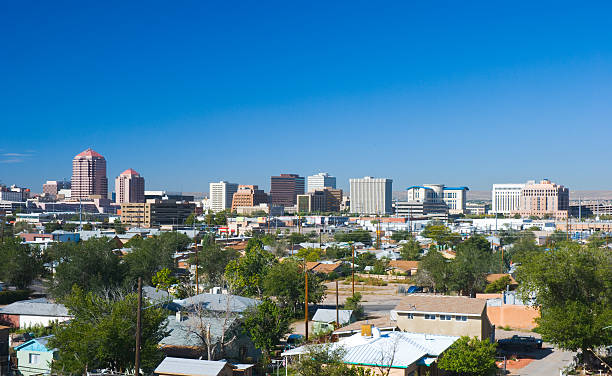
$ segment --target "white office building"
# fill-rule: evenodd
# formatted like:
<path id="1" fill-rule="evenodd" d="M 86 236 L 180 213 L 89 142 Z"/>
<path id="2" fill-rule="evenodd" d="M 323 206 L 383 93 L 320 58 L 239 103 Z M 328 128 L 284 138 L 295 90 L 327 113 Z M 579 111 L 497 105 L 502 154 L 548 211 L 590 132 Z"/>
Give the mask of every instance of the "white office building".
<path id="1" fill-rule="evenodd" d="M 230 183 L 225 181 L 221 181 L 217 183 L 210 183 L 210 208 L 214 213 L 221 211 L 232 208 L 232 201 L 234 193 L 236 193 L 238 189 L 238 184 Z"/>
<path id="2" fill-rule="evenodd" d="M 422 217 L 429 216 L 439 218 L 445 217 L 449 214 L 464 214 L 466 211 L 466 193 L 469 189 L 465 186 L 459 187 L 447 187 L 443 184 L 428 184 L 421 186 L 413 186 L 406 189 L 406 201 L 396 202 L 396 214 L 401 216 L 416 217 Z"/>
<path id="3" fill-rule="evenodd" d="M 318 174 L 307 177 L 307 191 L 312 192 L 318 189 L 329 188 L 336 189 L 336 177 L 331 176 L 327 173 L 318 173 Z"/>
<path id="4" fill-rule="evenodd" d="M 492 205 L 491 214 L 501 214 L 508 215 L 519 210 L 520 208 L 521 191 L 525 186 L 525 184 L 494 184 L 492 190 Z"/>
<path id="5" fill-rule="evenodd" d="M 367 177 L 359 178 L 350 179 L 350 210 L 352 213 L 365 214 L 392 214 L 392 179 Z"/>

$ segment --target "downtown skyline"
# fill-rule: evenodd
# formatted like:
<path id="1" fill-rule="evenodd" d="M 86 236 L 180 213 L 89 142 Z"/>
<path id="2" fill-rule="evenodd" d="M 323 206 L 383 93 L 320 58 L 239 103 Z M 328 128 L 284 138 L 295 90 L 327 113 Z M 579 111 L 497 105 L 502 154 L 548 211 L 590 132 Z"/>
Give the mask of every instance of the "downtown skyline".
<path id="1" fill-rule="evenodd" d="M 147 188 L 180 191 L 207 191 L 209 183 L 221 180 L 256 185 L 269 192 L 270 176 L 290 172 L 306 176 L 326 171 L 337 177 L 338 187 L 347 190 L 349 179 L 367 176 L 391 178 L 396 191 L 415 184 L 443 182 L 449 185 L 467 185 L 473 190 L 489 190 L 494 183 L 518 183 L 547 177 L 574 190 L 610 190 L 612 179 L 602 163 L 612 158 L 609 98 L 612 94 L 612 27 L 607 4 L 575 9 L 554 3 L 502 6 L 479 2 L 468 4 L 388 4 L 386 8 L 352 3 L 314 3 L 302 8 L 294 4 L 205 4 L 189 1 L 179 8 L 157 3 L 148 7 L 117 3 L 114 7 L 70 2 L 62 4 L 37 4 L 36 8 L 17 3 L 2 4 L 2 18 L 22 20 L 18 23 L 0 22 L 8 59 L 0 61 L 6 80 L 0 91 L 0 122 L 4 127 L 0 143 L 0 182 L 39 189 L 46 180 L 70 178 L 70 159 L 89 146 L 106 157 L 109 181 L 130 167 L 147 177 Z"/>

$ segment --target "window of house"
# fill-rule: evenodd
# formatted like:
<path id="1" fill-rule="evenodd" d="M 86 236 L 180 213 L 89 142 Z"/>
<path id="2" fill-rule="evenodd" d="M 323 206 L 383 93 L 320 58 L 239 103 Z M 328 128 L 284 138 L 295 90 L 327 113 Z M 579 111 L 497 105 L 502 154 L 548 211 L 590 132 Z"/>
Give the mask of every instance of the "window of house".
<path id="1" fill-rule="evenodd" d="M 449 315 L 439 315 L 440 320 L 446 321 L 451 320 L 451 316 Z"/>
<path id="2" fill-rule="evenodd" d="M 435 320 L 436 316 L 432 314 L 425 314 L 424 318 L 427 320 Z"/>
<path id="3" fill-rule="evenodd" d="M 32 364 L 38 364 L 40 359 L 40 354 L 34 353 L 30 353 L 29 356 L 29 363 Z"/>
<path id="4" fill-rule="evenodd" d="M 457 315 L 456 317 L 455 315 L 455 320 L 458 321 L 467 321 L 467 316 L 463 316 Z"/>
<path id="5" fill-rule="evenodd" d="M 414 319 L 414 314 L 412 313 L 408 313 L 406 316 L 406 318 L 410 319 Z"/>

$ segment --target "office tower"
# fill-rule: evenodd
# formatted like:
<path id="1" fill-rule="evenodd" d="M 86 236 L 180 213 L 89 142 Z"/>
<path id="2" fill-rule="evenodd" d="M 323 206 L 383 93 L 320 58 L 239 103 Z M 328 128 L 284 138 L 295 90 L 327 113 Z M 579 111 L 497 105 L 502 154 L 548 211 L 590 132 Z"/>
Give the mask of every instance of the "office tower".
<path id="1" fill-rule="evenodd" d="M 232 211 L 236 211 L 240 207 L 253 207 L 257 206 L 261 204 L 268 204 L 269 200 L 268 195 L 262 190 L 258 189 L 258 185 L 239 185 L 237 191 L 233 194 L 232 207 L 231 205 Z"/>
<path id="2" fill-rule="evenodd" d="M 270 197 L 272 206 L 277 206 L 290 207 L 295 205 L 297 196 L 298 195 L 304 194 L 305 188 L 305 179 L 296 174 L 282 174 L 279 176 L 272 176 L 271 179 Z"/>
<path id="3" fill-rule="evenodd" d="M 516 212 L 520 209 L 520 202 L 521 192 L 525 184 L 493 184 L 492 191 L 492 205 L 491 214 L 500 214 L 509 215 Z"/>
<path id="4" fill-rule="evenodd" d="M 68 189 L 72 188 L 70 182 L 64 181 L 47 181 L 43 186 L 43 194 L 51 195 L 52 196 L 57 196 L 60 190 L 64 189 Z"/>
<path id="5" fill-rule="evenodd" d="M 538 183 L 534 181 L 528 181 L 522 189 L 520 197 L 520 203 L 518 213 L 522 216 L 534 216 L 538 217 L 549 216 L 557 218 L 566 218 L 569 210 L 569 189 L 552 182 L 545 178 Z"/>
<path id="6" fill-rule="evenodd" d="M 327 173 L 318 173 L 318 174 L 307 177 L 307 191 L 310 192 L 316 189 L 331 188 L 336 189 L 336 177 L 331 176 Z"/>
<path id="7" fill-rule="evenodd" d="M 139 173 L 130 168 L 121 173 L 115 180 L 115 199 L 117 204 L 126 203 L 141 203 L 145 202 L 145 181 L 143 177 L 141 177 Z"/>
<path id="8" fill-rule="evenodd" d="M 217 212 L 222 211 L 227 209 L 231 209 L 232 205 L 233 195 L 238 189 L 238 184 L 230 183 L 226 181 L 221 181 L 217 183 L 210 183 L 210 207 L 213 212 Z"/>
<path id="9" fill-rule="evenodd" d="M 392 180 L 384 178 L 376 178 L 365 176 L 367 177 L 350 179 L 350 209 L 352 213 L 365 214 L 392 214 Z"/>
<path id="10" fill-rule="evenodd" d="M 73 168 L 71 184 L 71 198 L 76 200 L 92 198 L 107 198 L 108 194 L 108 181 L 106 175 L 106 161 L 104 157 L 90 148 L 73 157 Z"/>

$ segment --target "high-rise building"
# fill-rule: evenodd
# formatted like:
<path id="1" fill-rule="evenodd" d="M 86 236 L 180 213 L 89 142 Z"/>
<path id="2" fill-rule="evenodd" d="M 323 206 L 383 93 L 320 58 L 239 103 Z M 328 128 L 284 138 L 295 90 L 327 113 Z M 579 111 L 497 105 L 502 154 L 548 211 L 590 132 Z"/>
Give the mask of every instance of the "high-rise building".
<path id="1" fill-rule="evenodd" d="M 145 179 L 137 172 L 130 168 L 121 173 L 115 180 L 115 200 L 117 204 L 126 203 L 141 203 L 145 202 Z"/>
<path id="2" fill-rule="evenodd" d="M 365 214 L 392 214 L 392 179 L 367 177 L 350 179 L 350 209 L 352 213 Z"/>
<path id="3" fill-rule="evenodd" d="M 217 183 L 210 183 L 210 207 L 213 212 L 217 212 L 222 211 L 227 209 L 231 209 L 232 205 L 233 196 L 238 189 L 238 184 L 230 183 L 226 181 L 221 181 Z"/>
<path id="4" fill-rule="evenodd" d="M 45 194 L 56 197 L 61 189 L 68 189 L 72 188 L 70 182 L 64 181 L 47 181 L 43 186 L 43 194 Z"/>
<path id="5" fill-rule="evenodd" d="M 253 207 L 257 206 L 261 204 L 268 204 L 269 200 L 268 195 L 262 190 L 258 189 L 258 185 L 239 185 L 238 190 L 233 194 L 232 207 L 231 205 L 232 211 L 236 211 L 240 207 Z"/>
<path id="6" fill-rule="evenodd" d="M 563 218 L 567 218 L 569 209 L 569 189 L 561 185 L 554 183 L 547 179 L 545 179 L 537 183 L 534 181 L 528 181 L 522 189 L 521 192 L 519 210 L 516 212 L 522 216 L 534 216 L 538 217 L 551 216 L 559 219 Z"/>
<path id="7" fill-rule="evenodd" d="M 106 161 L 104 157 L 92 149 L 89 148 L 74 157 L 73 162 L 73 168 L 71 184 L 71 198 L 76 200 L 92 198 L 107 198 L 108 194 L 108 181 L 106 175 Z"/>
<path id="8" fill-rule="evenodd" d="M 492 203 L 491 214 L 500 214 L 509 215 L 519 210 L 520 208 L 520 202 L 521 192 L 525 184 L 493 184 L 492 193 Z"/>
<path id="9" fill-rule="evenodd" d="M 327 173 L 322 172 L 315 175 L 309 176 L 307 178 L 307 191 L 310 192 L 314 191 L 316 189 L 331 188 L 336 189 L 336 177 L 331 176 Z"/>
<path id="10" fill-rule="evenodd" d="M 282 174 L 279 176 L 272 176 L 271 179 L 270 199 L 273 206 L 277 206 L 290 207 L 295 205 L 297 196 L 298 195 L 304 194 L 305 188 L 305 178 L 296 174 Z"/>

